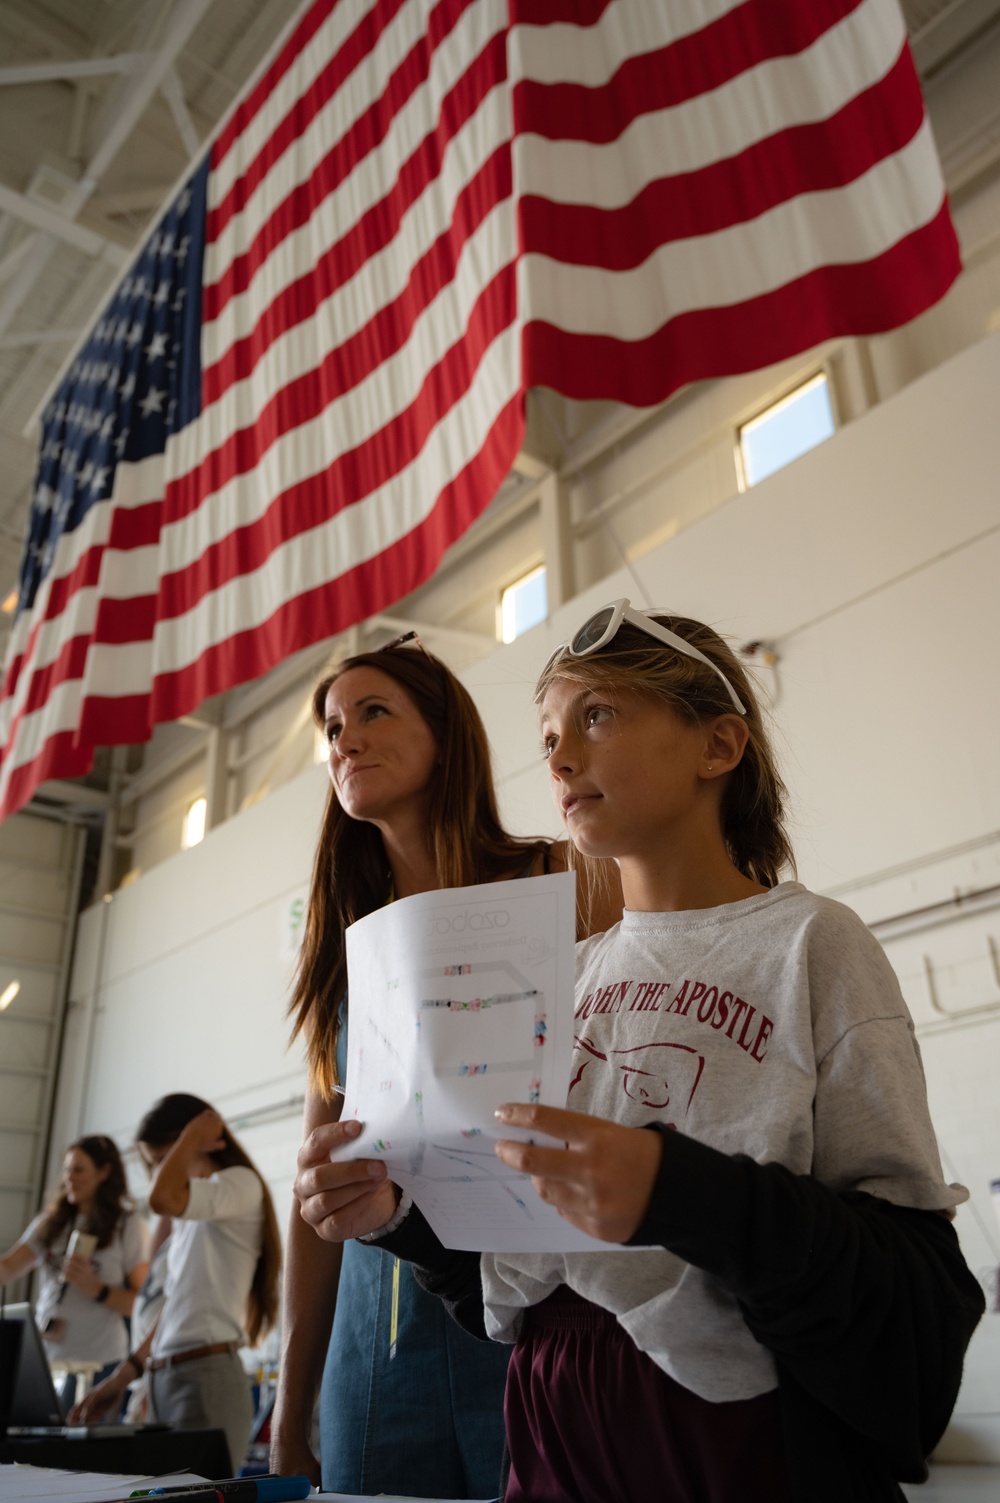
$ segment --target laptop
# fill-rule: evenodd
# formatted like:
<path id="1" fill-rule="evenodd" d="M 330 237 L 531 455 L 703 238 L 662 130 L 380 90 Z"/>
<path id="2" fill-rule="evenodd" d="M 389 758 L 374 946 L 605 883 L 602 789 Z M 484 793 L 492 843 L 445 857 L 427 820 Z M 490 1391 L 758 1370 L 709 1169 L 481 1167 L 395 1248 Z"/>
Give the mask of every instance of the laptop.
<path id="1" fill-rule="evenodd" d="M 0 1308 L 0 1395 L 5 1401 L 6 1414 L 0 1413 L 0 1428 L 5 1420 L 8 1434 L 75 1437 L 123 1436 L 145 1429 L 166 1427 L 110 1423 L 69 1425 L 49 1367 L 42 1340 L 29 1304 L 13 1303 Z"/>

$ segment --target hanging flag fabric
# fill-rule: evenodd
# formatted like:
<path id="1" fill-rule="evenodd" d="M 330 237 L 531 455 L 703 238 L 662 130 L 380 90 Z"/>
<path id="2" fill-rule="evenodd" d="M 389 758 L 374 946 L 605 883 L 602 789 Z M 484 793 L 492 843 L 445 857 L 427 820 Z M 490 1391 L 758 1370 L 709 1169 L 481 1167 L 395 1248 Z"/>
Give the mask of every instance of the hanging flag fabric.
<path id="1" fill-rule="evenodd" d="M 445 551 L 486 507 L 518 453 L 528 387 L 544 384 L 573 397 L 655 404 L 687 381 L 765 366 L 835 335 L 877 333 L 910 319 L 941 297 L 959 271 L 957 246 L 897 0 L 670 0 L 314 0 L 223 126 L 205 161 L 159 222 L 47 407 L 19 593 L 0 697 L 0 816 L 22 806 L 43 779 L 84 774 L 98 745 L 139 742 L 212 695 L 263 674 L 288 655 L 389 606 L 428 578 Z"/>

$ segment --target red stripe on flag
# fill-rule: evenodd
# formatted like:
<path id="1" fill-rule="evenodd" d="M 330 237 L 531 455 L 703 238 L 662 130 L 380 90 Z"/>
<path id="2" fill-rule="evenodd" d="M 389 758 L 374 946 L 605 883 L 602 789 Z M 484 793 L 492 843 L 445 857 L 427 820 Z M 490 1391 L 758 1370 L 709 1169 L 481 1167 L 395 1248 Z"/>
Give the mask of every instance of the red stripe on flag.
<path id="1" fill-rule="evenodd" d="M 464 242 L 494 207 L 510 195 L 510 148 L 505 145 L 488 161 L 464 191 L 453 224 L 414 268 L 404 293 L 347 343 L 331 351 L 316 369 L 289 383 L 261 410 L 253 424 L 241 430 L 170 486 L 168 521 L 175 522 L 197 510 L 209 496 L 231 480 L 254 469 L 276 441 L 324 412 L 333 394 L 340 396 L 354 387 L 405 344 L 420 314 L 451 280 Z M 110 544 L 118 551 L 157 545 L 165 519 L 165 498 L 117 514 Z M 511 300 L 508 321 L 514 317 L 512 268 L 506 268 L 506 296 Z M 124 622 L 132 602 L 122 600 L 116 608 Z M 123 640 L 124 625 L 116 625 L 111 640 Z M 278 332 L 266 329 L 266 319 L 258 328 L 275 338 Z"/>
<path id="2" fill-rule="evenodd" d="M 403 290 L 350 339 L 330 352 L 316 369 L 300 378 L 296 403 L 304 401 L 307 416 L 329 401 L 330 391 L 347 392 L 405 344 L 419 315 L 451 280 L 464 245 L 496 206 L 511 196 L 510 144 L 505 143 L 488 159 L 457 197 L 451 224 L 413 266 Z M 320 305 L 394 235 L 411 199 L 401 190 L 396 203 L 379 205 L 323 256 L 314 269 L 293 283 L 267 308 L 250 333 L 234 343 L 220 360 L 203 372 L 203 398 L 205 405 L 217 401 L 232 383 L 249 375 L 270 346 L 291 328 L 312 317 Z M 310 385 L 321 395 L 309 395 Z"/>
<path id="3" fill-rule="evenodd" d="M 101 544 L 87 548 L 68 575 L 53 581 L 44 615 L 34 623 L 21 653 L 7 663 L 4 672 L 1 698 L 5 699 L 14 693 L 20 674 L 35 652 L 39 633 L 46 625 L 62 615 L 73 595 L 81 588 L 96 586 L 105 545 Z"/>
<path id="4" fill-rule="evenodd" d="M 796 55 L 814 44 L 825 32 L 863 4 L 865 0 L 810 0 L 809 4 L 777 3 L 773 0 L 746 0 L 745 4 L 717 18 L 699 30 L 657 50 L 629 57 L 606 84 L 596 87 L 572 83 L 545 84 L 529 79 L 518 82 L 513 91 L 515 133 L 528 132 L 555 140 L 577 140 L 600 144 L 616 141 L 635 119 L 645 114 L 674 107 L 717 89 L 750 69 L 773 58 Z"/>
<path id="5" fill-rule="evenodd" d="M 196 662 L 177 672 L 156 677 L 152 695 L 90 699 L 84 707 L 82 735 L 92 728 L 103 740 L 117 745 L 147 740 L 154 724 L 179 718 L 225 687 L 261 676 L 291 654 L 315 642 L 319 636 L 334 635 L 363 617 L 398 601 L 430 576 L 446 550 L 482 512 L 509 471 L 524 438 L 524 398 L 518 395 L 501 411 L 480 451 L 440 494 L 432 512 L 416 529 L 358 567 L 286 602 L 260 627 L 239 633 L 205 651 Z"/>
<path id="6" fill-rule="evenodd" d="M 300 23 L 292 32 L 276 56 L 250 91 L 237 105 L 213 143 L 212 154 L 213 166 L 221 161 L 248 127 L 289 70 L 326 22 L 340 0 L 318 0 L 307 9 Z"/>
<path id="7" fill-rule="evenodd" d="M 584 28 L 597 24 L 606 10 L 618 3 L 618 0 L 510 0 L 511 25 L 543 26 L 553 24 L 571 24 Z"/>
<path id="8" fill-rule="evenodd" d="M 439 173 L 445 148 L 504 75 L 506 41 L 502 35 L 494 38 L 442 100 L 438 124 L 424 139 L 404 165 L 390 192 L 364 215 L 338 245 L 343 280 L 386 245 L 390 243 L 404 214 Z M 245 252 L 235 257 L 217 282 L 203 288 L 203 319 L 207 322 L 217 319 L 232 297 L 246 291 L 254 275 L 286 238 L 307 223 L 320 203 L 344 180 L 362 155 L 378 143 L 391 122 L 369 119 L 372 135 L 366 142 L 351 141 L 339 145 L 317 165 L 309 180 L 295 189 L 273 213 Z M 419 48 L 410 57 L 423 65 Z M 331 288 L 342 284 L 334 280 Z"/>
<path id="9" fill-rule="evenodd" d="M 368 57 L 383 31 L 403 6 L 406 0 L 388 0 L 366 16 L 349 39 L 270 136 L 260 152 L 235 181 L 223 200 L 209 211 L 206 218 L 206 244 L 215 242 L 235 214 L 242 210 L 271 169 L 330 104 L 351 73 Z M 429 27 L 389 79 L 384 91 L 355 121 L 323 161 L 329 164 L 330 191 L 390 132 L 394 116 L 427 78 L 434 50 L 446 38 L 466 8 L 469 0 L 441 0 L 429 19 Z M 291 200 L 302 199 L 302 187 L 289 196 Z M 213 156 L 213 168 L 221 159 Z"/>
<path id="10" fill-rule="evenodd" d="M 244 168 L 222 200 L 209 211 L 206 220 L 206 237 L 208 244 L 217 239 L 233 216 L 241 210 L 270 169 L 304 132 L 315 118 L 329 103 L 350 76 L 367 58 L 383 33 L 406 5 L 407 0 L 383 0 L 367 14 L 313 81 L 312 85 L 296 99 L 295 105 L 277 125 L 257 154 Z M 230 140 L 218 153 L 213 150 L 212 167 L 216 168 L 234 143 Z M 260 98 L 255 114 L 267 103 L 267 97 Z M 249 120 L 240 128 L 246 130 Z"/>
<path id="11" fill-rule="evenodd" d="M 85 667 L 87 651 L 91 640 L 90 636 L 77 635 L 63 641 L 55 658 L 49 663 L 32 671 L 28 692 L 12 724 L 8 745 L 14 744 L 14 730 L 23 718 L 43 706 L 56 688 L 64 682 L 82 677 Z"/>
<path id="12" fill-rule="evenodd" d="M 27 804 L 38 785 L 51 776 L 62 778 L 84 777 L 93 765 L 94 746 L 77 746 L 74 731 L 65 731 L 54 734 L 47 739 L 37 757 L 12 771 L 0 809 L 0 821 Z M 8 745 L 13 746 L 13 739 L 8 737 Z"/>
<path id="13" fill-rule="evenodd" d="M 828 121 L 792 127 L 751 146 L 734 157 L 688 173 L 663 178 L 649 184 L 628 205 L 610 210 L 525 195 L 518 206 L 522 250 L 542 254 L 565 264 L 592 265 L 619 272 L 641 265 L 659 246 L 685 238 L 713 233 L 751 220 L 779 204 L 806 193 L 842 188 L 905 146 L 919 130 L 924 118 L 923 100 L 908 52 L 903 53 L 887 78 L 850 102 Z"/>
<path id="14" fill-rule="evenodd" d="M 676 316 L 645 340 L 631 342 L 600 335 L 572 334 L 537 320 L 526 327 L 522 343 L 526 384 L 550 386 L 577 400 L 613 398 L 640 407 L 661 402 L 682 385 L 701 379 L 758 369 L 842 334 L 875 334 L 909 321 L 941 297 L 961 270 L 958 245 L 945 202 L 934 219 L 873 260 L 857 264 L 819 267 L 796 281 L 742 304 L 698 310 Z"/>
<path id="15" fill-rule="evenodd" d="M 156 619 L 170 619 L 191 610 L 204 596 L 231 580 L 259 568 L 279 545 L 315 527 L 351 504 L 366 505 L 366 500 L 416 459 L 436 427 L 470 387 L 483 355 L 514 319 L 515 275 L 512 266 L 501 272 L 477 299 L 465 334 L 427 375 L 415 400 L 367 441 L 339 456 L 327 469 L 279 493 L 261 517 L 248 526 L 238 528 L 210 547 L 190 566 L 161 576 L 158 597 L 153 597 Z M 142 635 L 134 627 L 138 599 L 102 602 L 94 639 L 110 642 L 126 642 Z M 165 509 L 173 522 L 184 508 L 204 503 L 204 496 L 194 488 L 175 496 L 182 488 L 170 486 Z"/>

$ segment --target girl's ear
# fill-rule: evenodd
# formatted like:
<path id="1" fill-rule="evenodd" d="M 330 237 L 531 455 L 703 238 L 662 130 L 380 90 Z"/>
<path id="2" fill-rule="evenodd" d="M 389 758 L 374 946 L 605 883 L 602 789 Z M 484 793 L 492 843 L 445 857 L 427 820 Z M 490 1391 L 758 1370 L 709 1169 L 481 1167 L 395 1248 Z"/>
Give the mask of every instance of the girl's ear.
<path id="1" fill-rule="evenodd" d="M 743 717 L 736 714 L 724 714 L 705 724 L 705 735 L 701 774 L 705 778 L 715 778 L 733 770 L 740 762 L 749 738 L 749 730 Z"/>

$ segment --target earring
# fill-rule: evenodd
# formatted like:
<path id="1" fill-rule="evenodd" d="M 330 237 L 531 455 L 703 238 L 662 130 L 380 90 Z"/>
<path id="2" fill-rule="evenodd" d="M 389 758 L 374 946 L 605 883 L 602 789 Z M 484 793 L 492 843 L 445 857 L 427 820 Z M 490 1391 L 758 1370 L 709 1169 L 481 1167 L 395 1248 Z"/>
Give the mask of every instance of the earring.
<path id="1" fill-rule="evenodd" d="M 706 771 L 711 772 L 713 769 L 713 765 L 711 764 L 707 764 L 706 767 Z"/>

